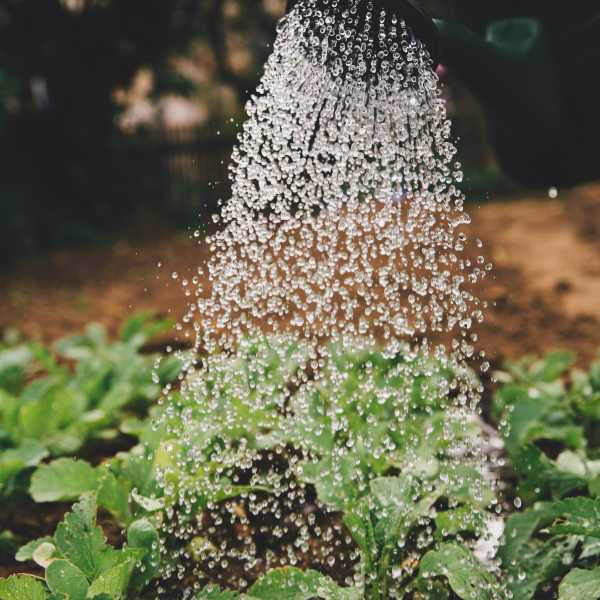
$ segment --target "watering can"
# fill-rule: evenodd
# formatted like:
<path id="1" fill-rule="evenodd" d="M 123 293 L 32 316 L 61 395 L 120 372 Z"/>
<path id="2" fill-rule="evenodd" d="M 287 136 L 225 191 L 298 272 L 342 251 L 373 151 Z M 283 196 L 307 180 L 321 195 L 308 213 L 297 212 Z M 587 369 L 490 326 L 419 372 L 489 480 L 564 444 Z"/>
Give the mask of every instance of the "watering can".
<path id="1" fill-rule="evenodd" d="M 453 0 L 452 4 L 457 17 L 457 22 L 434 20 L 425 14 L 416 0 L 374 0 L 374 9 L 385 8 L 389 14 L 395 13 L 430 50 L 434 64 L 441 63 L 469 89 L 482 105 L 499 162 L 506 173 L 523 184 L 535 186 L 566 186 L 600 178 L 600 3 L 595 0 Z M 289 8 L 303 0 L 289 0 Z M 317 0 L 326 6 L 329 0 Z"/>

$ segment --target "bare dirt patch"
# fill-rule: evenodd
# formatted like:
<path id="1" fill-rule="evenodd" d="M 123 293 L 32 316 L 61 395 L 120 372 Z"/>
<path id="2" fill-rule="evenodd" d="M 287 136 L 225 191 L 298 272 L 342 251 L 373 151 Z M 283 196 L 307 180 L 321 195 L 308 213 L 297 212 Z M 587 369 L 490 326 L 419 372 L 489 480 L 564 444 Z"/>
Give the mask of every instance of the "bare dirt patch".
<path id="1" fill-rule="evenodd" d="M 482 287 L 482 295 L 490 304 L 480 343 L 494 364 L 529 353 L 540 353 L 556 347 L 568 348 L 578 352 L 583 362 L 589 362 L 600 345 L 600 183 L 562 193 L 557 201 L 541 195 L 530 195 L 468 208 L 473 220 L 471 235 L 485 241 L 485 254 L 496 266 Z M 192 277 L 209 251 L 189 234 L 163 232 L 147 232 L 103 248 L 64 251 L 24 263 L 0 277 L 0 329 L 13 326 L 29 336 L 49 341 L 78 330 L 91 320 L 103 323 L 113 332 L 127 315 L 140 310 L 153 310 L 176 318 L 183 313 L 186 301 L 179 282 L 184 277 Z M 180 274 L 177 280 L 171 278 L 173 272 Z"/>

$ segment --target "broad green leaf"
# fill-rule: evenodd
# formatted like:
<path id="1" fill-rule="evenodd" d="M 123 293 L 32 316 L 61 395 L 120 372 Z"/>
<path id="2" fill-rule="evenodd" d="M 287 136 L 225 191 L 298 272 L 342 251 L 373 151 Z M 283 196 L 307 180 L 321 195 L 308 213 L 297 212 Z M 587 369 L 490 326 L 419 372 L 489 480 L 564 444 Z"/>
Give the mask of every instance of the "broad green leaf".
<path id="1" fill-rule="evenodd" d="M 107 392 L 100 400 L 98 404 L 98 408 L 105 412 L 110 414 L 119 409 L 125 406 L 131 402 L 135 395 L 135 389 L 131 381 L 119 381 L 110 388 Z"/>
<path id="2" fill-rule="evenodd" d="M 33 540 L 26 544 L 20 547 L 16 554 L 15 559 L 20 562 L 23 562 L 33 560 L 33 554 L 37 548 L 43 544 L 53 542 L 53 538 L 48 536 L 47 536 Z"/>
<path id="3" fill-rule="evenodd" d="M 158 334 L 168 330 L 172 327 L 172 323 L 170 319 L 157 319 L 153 313 L 145 312 L 141 312 L 132 316 L 124 322 L 119 331 L 120 338 L 125 342 L 129 343 L 135 347 L 139 347 Z"/>
<path id="4" fill-rule="evenodd" d="M 600 567 L 591 570 L 577 569 L 572 569 L 562 581 L 559 587 L 559 600 L 598 600 L 600 597 Z"/>
<path id="5" fill-rule="evenodd" d="M 7 484 L 14 476 L 24 469 L 36 466 L 45 458 L 49 455 L 48 450 L 38 442 L 34 440 L 26 439 L 17 447 L 0 452 L 0 487 Z"/>
<path id="6" fill-rule="evenodd" d="M 370 486 L 372 497 L 375 501 L 374 513 L 375 517 L 374 536 L 378 545 L 382 546 L 397 542 L 399 537 L 404 537 L 417 520 L 428 515 L 438 496 L 434 494 L 421 498 L 420 490 L 418 484 L 410 478 L 402 476 L 403 477 L 382 477 L 371 480 Z"/>
<path id="7" fill-rule="evenodd" d="M 596 498 L 600 498 L 600 476 L 597 476 L 589 482 L 588 487 L 590 495 Z"/>
<path id="8" fill-rule="evenodd" d="M 0 388 L 14 394 L 18 394 L 24 382 L 26 369 L 34 357 L 30 348 L 26 345 L 20 345 L 0 351 Z"/>
<path id="9" fill-rule="evenodd" d="M 534 365 L 533 372 L 535 377 L 545 382 L 551 382 L 556 380 L 568 370 L 575 363 L 576 357 L 574 353 L 567 351 L 555 351 L 546 355 L 542 362 Z"/>
<path id="10" fill-rule="evenodd" d="M 576 475 L 563 472 L 547 457 L 536 447 L 531 444 L 519 449 L 512 457 L 514 468 L 521 477 L 518 490 L 521 497 L 530 502 L 543 498 L 558 499 L 575 490 L 588 488 L 586 480 Z"/>
<path id="11" fill-rule="evenodd" d="M 473 467 L 467 465 L 457 464 L 445 464 L 441 470 L 440 482 L 436 484 L 440 487 L 439 495 L 447 496 L 450 500 L 481 508 L 487 508 L 494 499 L 494 493 L 479 470 Z"/>
<path id="12" fill-rule="evenodd" d="M 569 540 L 564 540 L 559 543 L 547 543 L 537 540 L 530 541 L 527 545 L 523 546 L 517 561 L 512 565 L 508 565 L 508 572 L 510 576 L 508 580 L 508 587 L 513 596 L 513 600 L 531 600 L 535 595 L 537 591 L 550 584 L 565 573 L 574 559 L 577 539 L 573 537 Z"/>
<path id="13" fill-rule="evenodd" d="M 134 573 L 134 583 L 140 589 L 144 587 L 157 573 L 160 562 L 160 540 L 159 535 L 156 529 L 149 519 L 143 518 L 132 523 L 128 529 L 127 534 L 128 545 L 132 548 L 137 548 L 145 550 L 145 555 L 142 561 L 142 568 Z"/>
<path id="14" fill-rule="evenodd" d="M 129 559 L 111 568 L 103 573 L 90 584 L 87 598 L 94 598 L 99 595 L 105 594 L 112 598 L 124 598 L 135 564 L 135 560 Z"/>
<path id="15" fill-rule="evenodd" d="M 313 600 L 318 597 L 327 600 L 362 600 L 362 594 L 359 590 L 350 588 L 341 588 L 330 578 L 315 571 L 308 571 L 304 572 L 295 568 L 288 567 L 271 570 L 249 589 L 249 595 L 260 600 Z"/>
<path id="16" fill-rule="evenodd" d="M 56 351 L 63 356 L 75 360 L 84 360 L 90 357 L 99 350 L 107 347 L 107 341 L 106 330 L 102 325 L 95 323 L 91 323 L 86 326 L 85 333 L 61 339 L 55 343 L 55 347 Z"/>
<path id="17" fill-rule="evenodd" d="M 64 381 L 54 378 L 54 380 L 37 400 L 25 401 L 20 409 L 19 420 L 24 436 L 39 440 L 43 442 L 58 431 L 64 430 L 67 426 L 76 423 L 78 416 L 84 408 L 85 399 L 80 396 L 76 391 L 67 387 Z"/>
<path id="18" fill-rule="evenodd" d="M 33 475 L 31 480 L 30 493 L 36 502 L 74 501 L 78 499 L 83 493 L 97 491 L 100 479 L 98 472 L 90 465 L 84 461 L 65 458 L 61 458 L 49 464 L 40 466 Z"/>
<path id="19" fill-rule="evenodd" d="M 481 531 L 484 521 L 482 512 L 470 506 L 463 506 L 456 509 L 446 511 L 438 513 L 435 519 L 436 527 L 436 536 L 439 540 L 465 532 L 474 533 Z"/>
<path id="20" fill-rule="evenodd" d="M 246 595 L 241 595 L 237 592 L 229 590 L 222 590 L 216 586 L 212 585 L 209 585 L 202 590 L 198 595 L 194 596 L 194 600 L 255 600 Z"/>
<path id="21" fill-rule="evenodd" d="M 131 486 L 127 480 L 122 478 L 117 478 L 110 470 L 100 468 L 98 475 L 98 492 L 97 496 L 98 506 L 110 512 L 121 524 L 126 525 L 131 521 L 131 512 L 129 504 L 129 498 L 131 490 Z"/>
<path id="22" fill-rule="evenodd" d="M 571 534 L 591 537 L 600 538 L 600 499 L 594 499 L 582 497 L 576 497 L 563 500 L 552 505 L 552 510 L 557 519 L 553 524 L 551 528 L 551 533 L 558 535 L 566 535 Z"/>
<path id="23" fill-rule="evenodd" d="M 56 545 L 61 554 L 81 570 L 90 581 L 97 578 L 103 569 L 104 554 L 108 548 L 102 531 L 96 524 L 96 503 L 94 495 L 85 494 L 81 501 L 73 506 L 73 512 L 67 514 L 64 521 L 58 525 L 54 537 Z"/>
<path id="24" fill-rule="evenodd" d="M 161 357 L 159 364 L 155 371 L 159 379 L 160 384 L 164 385 L 176 379 L 176 378 L 182 370 L 183 364 L 182 360 L 175 356 L 168 356 L 166 357 Z"/>
<path id="25" fill-rule="evenodd" d="M 36 577 L 29 575 L 15 575 L 5 579 L 0 579 L 0 600 L 48 600 L 50 595 L 42 580 Z"/>
<path id="26" fill-rule="evenodd" d="M 368 534 L 368 528 L 370 523 L 366 522 L 369 518 L 368 514 L 364 514 L 364 511 L 362 505 L 351 512 L 344 514 L 344 522 L 356 544 L 363 554 L 365 556 L 369 556 L 372 550 Z"/>
<path id="27" fill-rule="evenodd" d="M 48 450 L 41 444 L 38 441 L 30 439 L 26 439 L 17 447 L 3 452 L 0 456 L 2 460 L 18 460 L 26 467 L 31 467 L 36 466 L 45 458 L 49 456 Z"/>
<path id="28" fill-rule="evenodd" d="M 51 562 L 46 571 L 46 581 L 52 593 L 67 600 L 85 600 L 88 592 L 89 586 L 88 580 L 79 568 L 67 560 L 62 559 L 58 559 Z"/>
<path id="29" fill-rule="evenodd" d="M 465 547 L 450 543 L 439 545 L 438 550 L 431 550 L 422 558 L 419 570 L 419 576 L 425 579 L 433 577 L 445 577 L 454 593 L 464 600 L 492 600 L 499 588 L 492 575 L 488 573 L 470 551 Z"/>
<path id="30" fill-rule="evenodd" d="M 548 509 L 542 509 L 538 510 L 528 510 L 524 512 L 511 515 L 507 520 L 505 529 L 504 542 L 499 551 L 499 555 L 505 567 L 508 568 L 512 565 L 517 563 L 522 557 L 523 549 L 530 539 L 538 529 L 552 521 L 552 512 Z"/>

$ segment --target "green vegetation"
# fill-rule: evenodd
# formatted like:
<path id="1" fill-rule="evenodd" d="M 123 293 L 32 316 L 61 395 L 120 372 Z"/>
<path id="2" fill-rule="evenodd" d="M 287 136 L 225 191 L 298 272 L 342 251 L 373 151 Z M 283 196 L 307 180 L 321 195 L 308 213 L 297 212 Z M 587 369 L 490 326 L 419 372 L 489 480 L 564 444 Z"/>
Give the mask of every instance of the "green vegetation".
<path id="1" fill-rule="evenodd" d="M 154 371 L 157 356 L 140 354 L 140 349 L 153 335 L 170 327 L 170 323 L 141 313 L 123 324 L 119 341 L 110 344 L 102 327 L 91 324 L 83 334 L 61 340 L 51 349 L 36 344 L 22 343 L 7 344 L 0 351 L 0 496 L 4 499 L 26 488 L 31 470 L 45 459 L 84 453 L 93 443 L 113 441 L 119 434 L 119 427 L 128 417 L 145 416 L 150 406 L 159 397 L 162 386 L 176 378 L 181 367 L 177 358 L 164 359 Z"/>
<path id="2" fill-rule="evenodd" d="M 571 353 L 555 352 L 540 361 L 527 359 L 509 366 L 508 372 L 503 374 L 504 385 L 497 392 L 494 403 L 497 414 L 503 421 L 508 457 L 517 477 L 516 492 L 527 509 L 509 517 L 506 525 L 505 542 L 499 553 L 503 564 L 509 575 L 509 587 L 515 600 L 525 600 L 556 595 L 562 600 L 596 600 L 600 595 L 600 361 L 593 364 L 588 373 L 574 370 L 566 376 L 575 359 Z"/>
<path id="3" fill-rule="evenodd" d="M 166 514 L 184 503 L 189 523 L 214 506 L 254 494 L 273 494 L 267 481 L 236 482 L 236 468 L 219 468 L 218 449 L 244 447 L 256 452 L 295 447 L 290 467 L 300 484 L 314 489 L 320 503 L 339 514 L 356 553 L 354 586 L 348 587 L 320 572 L 289 567 L 269 570 L 243 593 L 222 589 L 210 581 L 195 600 L 313 600 L 463 599 L 474 600 L 558 598 L 562 600 L 598 600 L 600 591 L 600 362 L 585 373 L 572 369 L 573 355 L 556 351 L 540 361 L 529 359 L 506 366 L 492 401 L 492 414 L 503 434 L 510 473 L 499 490 L 515 506 L 506 519 L 497 565 L 482 562 L 474 550 L 493 517 L 505 512 L 479 471 L 453 457 L 454 444 L 477 440 L 478 424 L 462 422 L 451 410 L 451 383 L 456 374 L 445 366 L 418 358 L 386 357 L 371 348 L 345 354 L 334 349 L 318 383 L 299 386 L 309 357 L 306 348 L 277 339 L 246 340 L 236 355 L 208 357 L 196 375 L 193 392 L 176 384 L 182 363 L 172 356 L 157 363 L 156 356 L 142 352 L 145 343 L 169 324 L 142 314 L 123 325 L 118 342 L 109 342 L 101 329 L 91 325 L 84 334 L 60 341 L 50 349 L 11 338 L 0 350 L 2 492 L 7 502 L 27 494 L 36 503 L 74 503 L 52 535 L 24 542 L 14 557 L 30 572 L 34 564 L 44 569 L 44 576 L 14 575 L 0 581 L 0 600 L 141 598 L 154 589 L 154 581 L 172 558 L 164 549 L 185 545 L 192 559 L 204 538 L 166 539 L 159 532 Z M 127 438 L 130 448 L 99 461 L 85 449 Z M 164 386 L 170 387 L 171 411 L 155 402 Z M 182 462 L 193 438 L 201 456 Z M 376 452 L 388 438 L 395 442 L 388 453 Z M 389 390 L 407 402 L 396 403 L 381 390 Z M 3 542 L 15 544 L 15 538 L 5 531 Z"/>

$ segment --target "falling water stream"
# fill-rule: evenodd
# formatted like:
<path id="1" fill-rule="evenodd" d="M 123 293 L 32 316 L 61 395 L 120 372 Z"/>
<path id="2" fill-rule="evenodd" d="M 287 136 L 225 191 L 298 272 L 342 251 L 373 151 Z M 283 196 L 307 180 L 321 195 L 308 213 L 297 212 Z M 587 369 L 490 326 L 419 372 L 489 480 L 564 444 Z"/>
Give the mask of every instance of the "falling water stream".
<path id="1" fill-rule="evenodd" d="M 475 349 L 485 305 L 477 296 L 477 284 L 491 268 L 479 253 L 480 242 L 467 240 L 462 177 L 440 87 L 428 51 L 394 15 L 361 10 L 366 0 L 326 4 L 303 0 L 281 21 L 273 51 L 258 89 L 247 105 L 247 118 L 231 161 L 232 194 L 214 220 L 220 227 L 206 240 L 211 255 L 192 280 L 182 282 L 191 303 L 179 327 L 195 339 L 194 358 L 188 360 L 180 391 L 168 389 L 163 423 L 172 441 L 163 445 L 159 454 L 162 487 L 169 501 L 163 525 L 163 553 L 171 559 L 164 578 L 182 581 L 188 598 L 208 580 L 244 590 L 267 569 L 283 565 L 309 566 L 330 574 L 346 586 L 361 580 L 362 575 L 352 571 L 359 554 L 338 516 L 356 484 L 357 495 L 367 488 L 384 458 L 400 472 L 426 473 L 436 459 L 421 452 L 429 436 L 447 439 L 446 455 L 450 464 L 479 466 L 483 459 L 471 436 L 455 434 L 470 427 L 482 389 L 468 368 L 473 360 L 486 361 Z M 415 384 L 426 404 L 444 398 L 444 424 L 419 432 L 421 415 L 415 415 Z M 346 363 L 351 356 L 359 363 L 361 376 L 355 377 Z M 387 412 L 383 429 L 377 424 L 377 405 Z M 207 505 L 197 518 L 197 504 Z"/>

